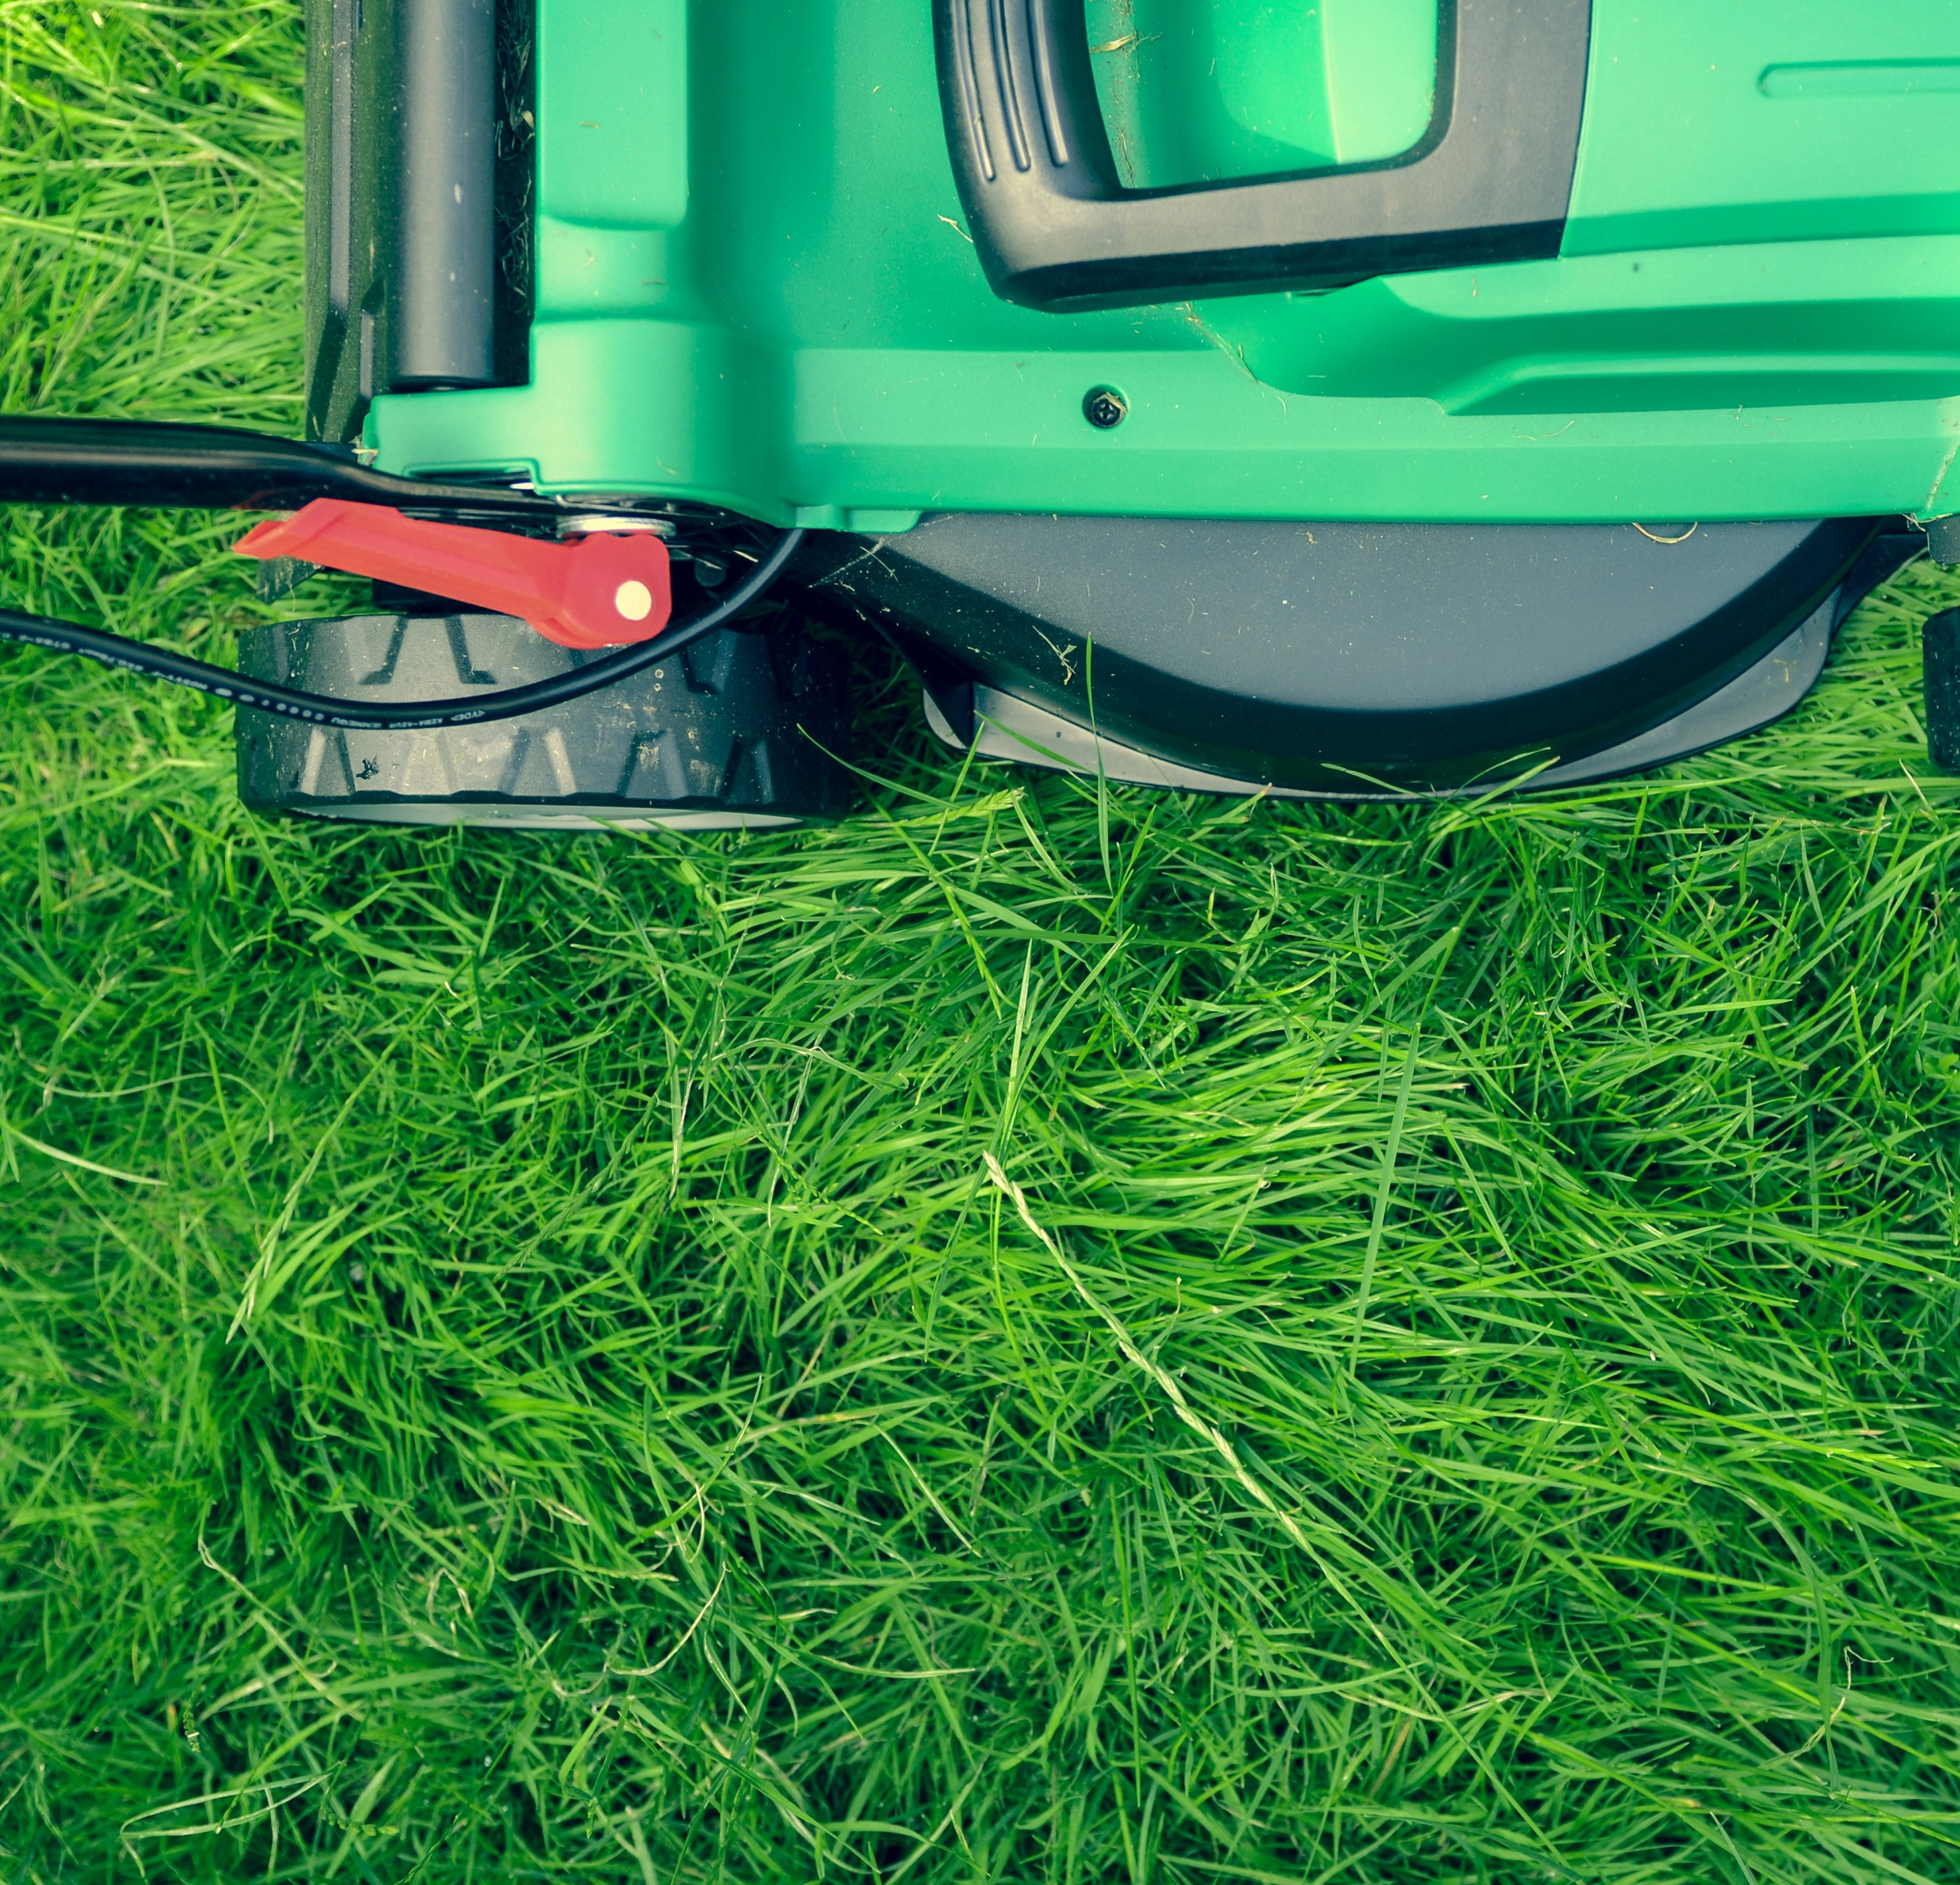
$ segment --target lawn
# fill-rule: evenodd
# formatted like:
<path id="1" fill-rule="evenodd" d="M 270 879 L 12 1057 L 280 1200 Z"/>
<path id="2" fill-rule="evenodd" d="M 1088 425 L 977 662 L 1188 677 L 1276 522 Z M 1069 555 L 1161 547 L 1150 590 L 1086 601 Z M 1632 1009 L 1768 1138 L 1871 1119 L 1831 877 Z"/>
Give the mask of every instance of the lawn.
<path id="1" fill-rule="evenodd" d="M 1815 698 L 1782 727 L 1668 773 L 1553 799 L 1356 810 L 1185 799 L 947 761 L 883 661 L 864 658 L 861 806 L 840 826 L 745 839 L 387 831 L 256 820 L 231 795 L 229 715 L 214 702 L 26 649 L 0 663 L 0 1879 L 52 1880 L 1055 1881 L 1748 1885 L 1960 1880 L 1960 795 L 1928 771 L 1917 713 L 1918 625 L 1960 584 L 1920 564 L 1858 613 Z M 0 8 L 0 409 L 299 423 L 299 30 L 293 5 L 8 0 Z M 260 616 L 227 517 L 5 511 L 4 600 L 228 658 L 236 628 Z"/>

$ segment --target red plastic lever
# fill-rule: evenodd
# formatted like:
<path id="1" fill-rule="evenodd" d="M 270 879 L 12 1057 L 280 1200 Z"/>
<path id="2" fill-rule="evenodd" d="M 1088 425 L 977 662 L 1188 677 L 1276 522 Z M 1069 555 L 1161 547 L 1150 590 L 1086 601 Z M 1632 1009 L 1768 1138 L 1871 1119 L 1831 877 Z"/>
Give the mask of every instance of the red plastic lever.
<path id="1" fill-rule="evenodd" d="M 542 541 L 500 531 L 411 519 L 387 507 L 323 498 L 313 501 L 291 517 L 258 524 L 234 546 L 237 552 L 259 559 L 285 556 L 432 593 L 522 619 L 560 645 L 587 649 L 650 640 L 667 626 L 672 608 L 670 557 L 664 542 L 650 533 L 588 535 L 570 543 Z"/>

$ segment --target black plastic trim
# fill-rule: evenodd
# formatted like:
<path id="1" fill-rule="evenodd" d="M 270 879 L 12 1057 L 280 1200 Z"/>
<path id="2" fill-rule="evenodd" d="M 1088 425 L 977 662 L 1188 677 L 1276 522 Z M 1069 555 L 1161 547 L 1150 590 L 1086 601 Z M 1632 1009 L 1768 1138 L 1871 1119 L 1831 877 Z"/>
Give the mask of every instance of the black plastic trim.
<path id="1" fill-rule="evenodd" d="M 997 294 L 1029 307 L 1060 311 L 1175 300 L 1189 295 L 1334 287 L 1380 274 L 1555 257 L 1562 239 L 1576 162 L 1590 38 L 1590 0 L 1443 0 L 1435 119 L 1424 142 L 1398 160 L 1248 181 L 1140 191 L 1121 186 L 1098 103 L 1083 0 L 934 0 L 939 78 L 952 162 L 982 265 Z"/>
<path id="2" fill-rule="evenodd" d="M 533 0 L 305 0 L 307 40 L 305 156 L 307 412 L 309 435 L 339 442 L 357 439 L 371 400 L 382 393 L 522 383 L 528 374 L 534 144 Z"/>
<path id="3" fill-rule="evenodd" d="M 500 384 L 520 385 L 529 381 L 529 340 L 534 311 L 536 193 L 536 0 L 497 0 L 497 104 L 495 163 L 496 197 L 495 376 Z"/>
<path id="4" fill-rule="evenodd" d="M 1950 610 L 1937 613 L 1927 621 L 1923 633 L 1924 699 L 1930 756 L 1933 765 L 1948 773 L 1960 772 L 1960 610 Z"/>
<path id="5" fill-rule="evenodd" d="M 392 320 L 390 385 L 396 390 L 495 384 L 496 9 L 494 0 L 415 0 L 396 6 L 392 163 L 396 225 L 389 291 Z"/>
<path id="6" fill-rule="evenodd" d="M 1271 524 L 974 515 L 934 517 L 865 557 L 864 540 L 811 537 L 789 578 L 885 626 L 924 637 L 966 674 L 1165 760 L 1227 775 L 1345 797 L 1373 780 L 1390 790 L 1447 790 L 1607 750 L 1682 715 L 1742 674 L 1841 591 L 1882 580 L 1917 543 L 1876 518 L 1675 527 Z"/>

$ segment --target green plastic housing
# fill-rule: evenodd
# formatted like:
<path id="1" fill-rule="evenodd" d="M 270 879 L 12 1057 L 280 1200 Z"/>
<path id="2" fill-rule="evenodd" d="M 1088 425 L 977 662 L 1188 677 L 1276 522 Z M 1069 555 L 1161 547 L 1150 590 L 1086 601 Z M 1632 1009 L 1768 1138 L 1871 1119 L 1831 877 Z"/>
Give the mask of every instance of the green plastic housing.
<path id="1" fill-rule="evenodd" d="M 1397 521 L 1669 521 L 1952 511 L 1960 499 L 1960 0 L 1885 8 L 1791 0 L 1595 0 L 1585 116 L 1564 253 L 1557 260 L 1378 279 L 1322 295 L 1269 294 L 1081 315 L 1036 313 L 993 296 L 966 232 L 945 145 L 928 0 L 537 0 L 536 279 L 528 386 L 377 398 L 366 432 L 384 470 L 423 475 L 521 470 L 547 492 L 639 493 L 727 506 L 772 522 L 886 533 L 938 510 Z M 1422 135 L 1435 94 L 1436 0 L 1088 0 L 1105 114 L 1141 185 L 1392 158 Z M 1087 391 L 1118 388 L 1129 416 L 1108 431 L 1084 417 Z"/>

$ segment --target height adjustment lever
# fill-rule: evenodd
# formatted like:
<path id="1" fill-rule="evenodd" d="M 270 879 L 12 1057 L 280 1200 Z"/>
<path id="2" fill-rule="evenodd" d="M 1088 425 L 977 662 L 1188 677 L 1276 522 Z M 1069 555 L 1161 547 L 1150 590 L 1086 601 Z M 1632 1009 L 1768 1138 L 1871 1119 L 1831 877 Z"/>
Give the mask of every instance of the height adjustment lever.
<path id="1" fill-rule="evenodd" d="M 323 498 L 309 503 L 291 517 L 258 524 L 234 546 L 238 553 L 261 559 L 284 557 L 436 594 L 524 620 L 547 638 L 567 648 L 590 649 L 650 641 L 667 627 L 672 610 L 670 560 L 664 541 L 649 532 L 615 536 L 597 530 L 568 543 L 544 541 L 501 531 L 412 519 L 390 508 Z"/>

